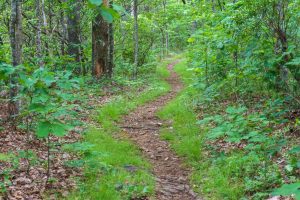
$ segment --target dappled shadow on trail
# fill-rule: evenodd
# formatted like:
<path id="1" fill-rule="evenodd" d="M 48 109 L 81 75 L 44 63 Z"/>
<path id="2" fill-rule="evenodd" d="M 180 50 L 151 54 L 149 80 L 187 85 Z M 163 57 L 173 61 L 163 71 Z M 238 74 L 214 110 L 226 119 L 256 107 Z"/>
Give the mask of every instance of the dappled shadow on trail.
<path id="1" fill-rule="evenodd" d="M 190 187 L 188 178 L 189 174 L 189 170 L 183 166 L 182 160 L 170 149 L 170 145 L 167 142 L 160 139 L 159 132 L 163 122 L 156 115 L 157 111 L 165 105 L 171 100 L 176 97 L 177 93 L 180 92 L 183 86 L 177 74 L 173 71 L 173 67 L 180 61 L 176 61 L 168 65 L 168 68 L 171 73 L 170 77 L 167 80 L 172 87 L 170 92 L 152 102 L 138 108 L 133 112 L 125 117 L 121 126 L 128 135 L 140 148 L 145 156 L 151 163 L 153 167 L 153 173 L 156 179 L 156 191 L 155 196 L 157 200 L 200 200 Z"/>

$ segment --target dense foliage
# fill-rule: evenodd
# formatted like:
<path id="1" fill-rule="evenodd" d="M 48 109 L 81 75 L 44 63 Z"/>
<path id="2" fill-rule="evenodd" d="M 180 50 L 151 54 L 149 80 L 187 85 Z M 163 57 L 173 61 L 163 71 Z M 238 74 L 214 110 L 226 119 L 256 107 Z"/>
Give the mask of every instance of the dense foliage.
<path id="1" fill-rule="evenodd" d="M 169 91 L 170 86 L 162 80 L 170 76 L 165 68 L 168 63 L 158 64 L 161 60 L 173 53 L 181 53 L 183 62 L 175 67 L 175 71 L 183 78 L 186 88 L 158 114 L 162 120 L 172 120 L 172 130 L 162 129 L 162 138 L 170 142 L 172 147 L 194 169 L 190 179 L 195 190 L 209 199 L 266 199 L 273 195 L 293 196 L 299 200 L 300 174 L 299 118 L 300 100 L 300 0 L 131 0 L 0 0 L 0 134 L 0 141 L 10 141 L 13 134 L 25 136 L 14 148 L 0 149 L 0 196 L 10 198 L 15 175 L 30 176 L 30 170 L 40 168 L 45 175 L 40 182 L 47 189 L 58 180 L 56 172 L 62 156 L 71 158 L 62 164 L 73 172 L 79 170 L 84 180 L 75 180 L 79 188 L 70 194 L 57 195 L 72 199 L 76 196 L 109 199 L 124 199 L 143 198 L 154 193 L 154 179 L 148 171 L 151 167 L 139 154 L 139 150 L 132 143 L 113 137 L 121 131 L 116 124 L 122 117 L 137 107 Z M 93 125 L 84 115 L 87 110 L 93 110 L 102 106 L 93 116 L 101 126 Z M 102 107 L 103 102 L 90 104 L 92 96 L 113 98 Z M 135 176 L 124 168 L 128 164 L 141 168 Z M 98 175 L 102 178 L 99 184 Z"/>
<path id="2" fill-rule="evenodd" d="M 266 199 L 274 187 L 287 183 L 297 183 L 289 186 L 283 187 L 275 194 L 293 194 L 299 186 L 299 152 L 298 117 L 295 112 L 299 107 L 299 32 L 299 20 L 300 2 L 296 0 L 283 1 L 279 0 L 257 1 L 240 0 L 236 1 L 194 1 L 192 10 L 195 29 L 188 41 L 189 45 L 188 57 L 198 80 L 194 86 L 203 91 L 196 106 L 201 109 L 202 119 L 198 122 L 206 136 L 204 147 L 210 156 L 203 170 L 209 167 L 208 173 L 200 176 L 209 180 L 202 190 L 207 193 L 215 192 L 210 198 L 242 199 L 241 198 Z M 212 178 L 221 173 L 222 177 Z"/>

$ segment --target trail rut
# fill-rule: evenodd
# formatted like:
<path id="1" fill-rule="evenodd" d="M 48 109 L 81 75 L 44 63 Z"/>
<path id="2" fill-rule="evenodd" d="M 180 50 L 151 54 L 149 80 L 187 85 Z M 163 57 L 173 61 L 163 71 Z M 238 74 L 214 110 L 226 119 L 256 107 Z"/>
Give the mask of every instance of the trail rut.
<path id="1" fill-rule="evenodd" d="M 159 130 L 163 123 L 156 115 L 157 111 L 167 104 L 171 100 L 180 92 L 183 87 L 183 85 L 178 76 L 173 70 L 173 67 L 180 61 L 176 61 L 168 65 L 168 68 L 171 73 L 170 77 L 167 80 L 172 87 L 171 91 L 156 100 L 138 108 L 133 112 L 126 116 L 122 124 L 123 130 L 128 134 L 129 138 L 137 144 L 145 156 L 151 163 L 153 167 L 153 171 L 152 172 L 156 178 L 156 187 L 155 196 L 157 200 L 201 200 L 193 191 L 189 185 L 188 175 L 189 177 L 189 170 L 183 166 L 183 162 L 170 148 L 168 142 L 161 140 L 159 134 Z"/>

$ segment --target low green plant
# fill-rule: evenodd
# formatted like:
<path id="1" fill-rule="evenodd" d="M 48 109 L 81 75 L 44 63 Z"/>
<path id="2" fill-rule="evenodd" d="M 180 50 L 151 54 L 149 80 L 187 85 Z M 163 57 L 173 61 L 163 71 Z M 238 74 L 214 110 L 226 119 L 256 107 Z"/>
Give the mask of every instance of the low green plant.
<path id="1" fill-rule="evenodd" d="M 161 134 L 162 138 L 169 141 L 176 152 L 185 157 L 188 164 L 194 169 L 191 178 L 195 190 L 203 194 L 209 199 L 226 199 L 230 200 L 243 199 L 264 199 L 268 196 L 273 187 L 281 184 L 282 179 L 279 167 L 269 159 L 277 154 L 286 143 L 282 138 L 280 134 L 273 134 L 273 127 L 278 123 L 282 122 L 279 117 L 275 118 L 269 115 L 266 108 L 266 112 L 250 112 L 244 105 L 234 106 L 228 106 L 224 111 L 217 115 L 208 115 L 202 120 L 198 122 L 196 113 L 194 109 L 199 105 L 197 99 L 202 97 L 200 92 L 198 86 L 191 86 L 194 81 L 193 70 L 187 70 L 187 65 L 181 63 L 175 66 L 175 70 L 181 75 L 187 87 L 172 101 L 164 108 L 159 113 L 159 117 L 166 120 L 170 120 L 171 124 L 161 130 Z M 241 148 L 219 148 L 223 146 L 214 145 L 219 141 L 223 141 L 224 146 L 231 145 L 246 144 Z M 274 104 L 270 103 L 272 108 L 277 110 L 284 104 L 278 103 L 277 109 Z M 284 117 L 283 113 L 277 116 Z"/>
<path id="2" fill-rule="evenodd" d="M 180 92 L 176 98 L 166 105 L 163 109 L 159 111 L 158 115 L 161 119 L 166 120 L 171 120 L 172 124 L 168 127 L 163 128 L 161 131 L 161 137 L 166 140 L 167 140 L 172 144 L 172 148 L 174 148 L 178 154 L 189 158 L 188 160 L 196 161 L 200 159 L 201 151 L 201 136 L 197 133 L 199 133 L 199 127 L 196 125 L 197 117 L 195 113 L 190 105 L 190 97 L 196 92 L 194 88 L 189 87 Z M 182 77 L 187 86 L 192 80 L 192 74 L 186 70 L 186 62 L 187 61 L 183 60 L 174 66 L 175 71 Z"/>
<path id="3" fill-rule="evenodd" d="M 11 185 L 11 180 L 10 182 L 11 174 L 10 175 L 12 168 L 8 168 L 0 172 L 0 195 L 6 193 L 6 188 Z M 0 163 L 9 162 L 10 162 L 12 158 L 12 154 L 2 153 L 0 153 Z"/>
<path id="4" fill-rule="evenodd" d="M 22 65 L 15 67 L 5 64 L 0 64 L 0 81 L 7 81 L 11 76 L 15 83 L 19 94 L 12 100 L 16 102 L 23 101 L 19 114 L 20 122 L 19 128 L 24 129 L 27 135 L 27 142 L 30 142 L 30 133 L 35 132 L 38 139 L 47 139 L 48 155 L 47 167 L 48 169 L 48 179 L 50 175 L 50 154 L 51 140 L 50 135 L 61 137 L 66 135 L 71 128 L 71 121 L 75 119 L 72 117 L 76 114 L 73 109 L 76 105 L 73 103 L 74 97 L 73 93 L 74 89 L 78 89 L 80 79 L 73 78 L 71 77 L 72 73 L 69 71 L 55 73 L 46 68 L 33 69 Z M 32 152 L 28 148 L 26 152 L 23 157 L 28 160 L 28 172 L 32 161 Z"/>
<path id="5" fill-rule="evenodd" d="M 0 176 L 1 177 L 0 182 L 0 195 L 3 194 L 5 194 L 7 192 L 7 188 L 9 185 L 10 187 L 12 183 L 10 179 L 11 179 L 11 169 L 8 169 L 1 171 Z"/>
<path id="6" fill-rule="evenodd" d="M 27 99 L 28 105 L 23 108 L 21 113 L 26 119 L 26 123 L 25 128 L 28 135 L 30 131 L 35 130 L 36 136 L 42 139 L 47 139 L 48 157 L 47 156 L 48 181 L 50 177 L 50 163 L 51 141 L 50 134 L 60 137 L 65 136 L 71 128 L 70 124 L 73 119 L 72 117 L 76 114 L 72 109 L 76 106 L 72 102 L 74 98 L 71 92 L 74 88 L 78 89 L 78 80 L 71 78 L 72 72 L 63 72 L 55 74 L 44 68 L 39 68 L 29 75 L 25 74 L 19 74 L 19 81 L 20 95 L 22 99 Z"/>
<path id="7" fill-rule="evenodd" d="M 0 162 L 3 164 L 7 164 L 7 166 L 4 170 L 0 172 L 0 195 L 2 194 L 6 195 L 5 194 L 7 191 L 7 187 L 11 186 L 12 182 L 11 181 L 12 176 L 12 172 L 19 169 L 20 165 L 20 161 L 21 159 L 25 159 L 30 163 L 28 164 L 32 166 L 35 165 L 39 162 L 37 155 L 32 151 L 30 150 L 27 151 L 21 150 L 16 153 L 18 154 L 10 153 L 0 153 Z"/>
<path id="8" fill-rule="evenodd" d="M 281 185 L 283 186 L 279 188 L 274 190 L 272 194 L 273 195 L 290 196 L 296 197 L 295 198 L 296 200 L 300 200 L 300 182 L 296 182 L 298 183 L 288 184 Z"/>
<path id="9" fill-rule="evenodd" d="M 150 172 L 150 166 L 148 162 L 143 159 L 137 147 L 128 140 L 123 137 L 117 124 L 124 116 L 137 107 L 146 103 L 169 91 L 170 87 L 163 79 L 167 76 L 166 64 L 158 67 L 158 70 L 154 78 L 150 79 L 147 87 L 141 92 L 138 90 L 133 90 L 129 92 L 121 94 L 102 106 L 97 111 L 95 118 L 100 124 L 101 128 L 90 128 L 85 135 L 83 143 L 78 143 L 66 146 L 65 148 L 76 152 L 82 159 L 72 163 L 76 167 L 80 167 L 83 160 L 84 174 L 85 179 L 79 182 L 79 190 L 71 194 L 67 199 L 112 199 L 116 200 L 121 199 L 136 199 L 152 195 L 154 191 L 154 179 Z"/>

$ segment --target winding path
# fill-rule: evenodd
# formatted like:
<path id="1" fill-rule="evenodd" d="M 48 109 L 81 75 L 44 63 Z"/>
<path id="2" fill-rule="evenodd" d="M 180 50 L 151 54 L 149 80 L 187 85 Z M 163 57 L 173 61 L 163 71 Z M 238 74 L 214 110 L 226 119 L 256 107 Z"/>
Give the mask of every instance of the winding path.
<path id="1" fill-rule="evenodd" d="M 200 200 L 190 187 L 188 178 L 189 174 L 189 170 L 184 167 L 182 161 L 170 148 L 168 142 L 161 140 L 159 134 L 160 128 L 163 122 L 156 116 L 157 111 L 167 104 L 166 103 L 175 98 L 178 92 L 180 92 L 183 86 L 177 74 L 173 71 L 173 67 L 180 61 L 176 61 L 168 65 L 168 68 L 171 73 L 170 77 L 167 80 L 172 87 L 171 91 L 156 100 L 138 108 L 133 112 L 126 116 L 122 124 L 123 129 L 128 135 L 140 148 L 146 157 L 151 163 L 153 167 L 153 173 L 156 178 L 156 191 L 155 196 L 157 200 Z"/>

